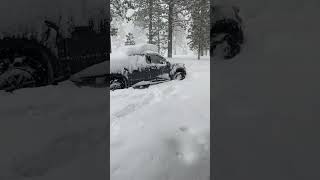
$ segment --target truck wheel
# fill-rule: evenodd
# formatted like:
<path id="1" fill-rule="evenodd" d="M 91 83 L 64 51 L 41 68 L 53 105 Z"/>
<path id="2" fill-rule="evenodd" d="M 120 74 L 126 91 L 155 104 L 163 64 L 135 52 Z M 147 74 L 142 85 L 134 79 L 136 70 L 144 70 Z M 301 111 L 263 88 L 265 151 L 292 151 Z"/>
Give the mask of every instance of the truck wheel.
<path id="1" fill-rule="evenodd" d="M 22 88 L 31 87 L 36 87 L 48 84 L 48 69 L 45 64 L 41 63 L 38 59 L 40 58 L 33 57 L 28 55 L 24 55 L 23 53 L 15 57 L 7 64 L 5 69 L 4 69 L 0 75 L 0 90 L 4 90 L 11 91 Z"/>
<path id="2" fill-rule="evenodd" d="M 112 78 L 110 81 L 110 90 L 113 90 L 111 91 L 119 89 L 124 89 L 126 87 L 125 82 L 123 79 L 119 78 Z"/>
<path id="3" fill-rule="evenodd" d="M 181 80 L 185 79 L 186 75 L 186 73 L 181 71 L 178 71 L 173 75 L 172 80 Z"/>
<path id="4" fill-rule="evenodd" d="M 8 70 L 4 73 L 0 75 L 0 89 L 3 90 L 11 92 L 17 89 L 29 87 L 35 87 L 36 85 L 36 81 L 32 73 L 33 70 L 27 67 L 22 67 L 18 68 L 12 68 Z"/>

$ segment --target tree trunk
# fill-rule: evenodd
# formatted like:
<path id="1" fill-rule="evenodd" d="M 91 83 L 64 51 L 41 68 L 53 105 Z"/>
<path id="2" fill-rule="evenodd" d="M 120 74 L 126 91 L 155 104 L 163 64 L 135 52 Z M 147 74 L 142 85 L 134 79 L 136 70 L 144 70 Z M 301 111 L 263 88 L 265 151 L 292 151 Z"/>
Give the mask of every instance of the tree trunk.
<path id="1" fill-rule="evenodd" d="M 158 52 L 159 54 L 161 49 L 160 44 L 160 31 L 158 31 L 158 40 L 157 44 L 158 50 Z"/>
<path id="2" fill-rule="evenodd" d="M 153 29 L 152 25 L 153 11 L 153 0 L 149 0 L 149 28 L 148 26 L 149 30 L 149 34 L 148 41 L 149 39 L 149 44 L 152 44 L 153 35 L 152 34 L 152 27 Z"/>
<path id="3" fill-rule="evenodd" d="M 198 54 L 198 60 L 200 60 L 201 52 L 201 43 L 199 41 Z"/>
<path id="4" fill-rule="evenodd" d="M 173 35 L 173 11 L 174 5 L 173 0 L 171 0 L 169 3 L 169 7 L 168 22 L 168 27 L 169 25 L 168 30 L 168 58 L 172 58 L 172 45 L 173 41 L 172 43 Z"/>
<path id="5" fill-rule="evenodd" d="M 158 24 L 157 33 L 157 37 L 158 43 L 157 41 L 158 51 L 159 55 L 160 53 L 160 49 L 161 51 L 160 46 L 160 30 L 159 25 L 161 22 L 160 16 L 158 16 Z"/>
<path id="6" fill-rule="evenodd" d="M 176 55 L 177 55 L 177 47 L 176 49 L 177 45 L 176 46 L 177 42 L 176 37 L 176 32 L 173 32 L 173 44 L 172 42 L 173 46 L 173 54 Z"/>

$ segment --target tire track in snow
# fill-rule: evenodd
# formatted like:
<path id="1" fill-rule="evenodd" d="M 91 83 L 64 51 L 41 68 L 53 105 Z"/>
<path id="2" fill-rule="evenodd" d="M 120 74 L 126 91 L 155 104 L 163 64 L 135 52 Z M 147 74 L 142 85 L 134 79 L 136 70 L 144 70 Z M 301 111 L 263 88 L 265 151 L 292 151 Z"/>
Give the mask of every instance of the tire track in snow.
<path id="1" fill-rule="evenodd" d="M 173 86 L 168 86 L 170 87 L 165 86 L 165 88 L 161 87 L 161 85 L 154 85 L 158 87 L 151 87 L 147 89 L 140 90 L 136 90 L 132 88 L 127 89 L 125 90 L 121 90 L 121 93 L 125 93 L 122 95 L 115 94 L 114 96 L 111 92 L 111 101 L 112 101 L 111 105 L 116 104 L 120 101 L 122 101 L 126 102 L 125 105 L 114 112 L 111 112 L 111 119 L 119 119 L 131 114 L 137 111 L 137 110 L 146 109 L 148 105 L 158 102 L 162 100 L 175 93 L 176 88 Z"/>
<path id="2" fill-rule="evenodd" d="M 146 111 L 150 106 L 154 104 L 162 101 L 169 98 L 177 93 L 178 88 L 173 83 L 175 82 L 166 82 L 168 83 L 155 85 L 146 89 L 134 89 L 132 88 L 121 90 L 117 92 L 111 92 L 110 97 L 111 102 L 110 123 L 110 133 L 111 137 L 118 135 L 121 129 L 120 122 L 124 118 L 133 114 L 137 112 Z M 120 104 L 122 105 L 114 110 L 112 107 L 113 105 L 117 105 Z M 144 125 L 138 121 L 137 123 L 142 129 Z M 112 144 L 117 142 L 111 142 Z"/>

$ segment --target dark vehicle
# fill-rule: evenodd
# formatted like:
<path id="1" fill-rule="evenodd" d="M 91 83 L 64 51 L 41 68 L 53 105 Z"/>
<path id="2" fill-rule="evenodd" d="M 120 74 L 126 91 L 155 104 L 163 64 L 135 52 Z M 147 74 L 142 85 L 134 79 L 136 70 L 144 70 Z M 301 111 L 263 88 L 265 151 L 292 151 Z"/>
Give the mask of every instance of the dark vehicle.
<path id="1" fill-rule="evenodd" d="M 106 63 L 100 65 L 100 68 L 96 65 L 91 68 L 91 73 L 89 67 L 88 70 L 84 70 L 82 74 L 80 73 L 70 79 L 79 86 L 92 85 L 97 86 L 102 85 L 109 86 L 111 90 L 122 89 L 130 87 L 137 88 L 147 87 L 153 84 L 157 84 L 163 82 L 171 80 L 181 80 L 185 79 L 187 73 L 184 64 L 176 63 L 173 64 L 169 62 L 163 57 L 157 53 L 147 52 L 148 53 L 131 54 L 126 57 L 124 61 L 116 62 L 118 61 L 111 61 L 110 73 L 106 73 L 106 69 L 110 65 Z M 99 68 L 101 73 L 97 73 Z M 116 68 L 111 64 L 114 64 Z"/>
<path id="2" fill-rule="evenodd" d="M 211 45 L 210 50 L 212 56 L 221 56 L 225 59 L 230 59 L 234 57 L 240 53 L 242 44 L 244 43 L 244 37 L 242 25 L 242 19 L 240 15 L 240 11 L 238 7 L 232 6 L 215 5 L 211 7 L 213 14 L 212 12 L 213 17 L 211 19 Z"/>
<path id="3" fill-rule="evenodd" d="M 107 51 L 109 45 L 107 40 L 108 36 L 107 29 L 107 23 L 103 24 L 98 32 L 93 30 L 93 27 L 89 26 L 82 26 L 74 27 L 70 38 L 62 37 L 59 27 L 55 23 L 48 21 L 44 21 L 48 28 L 48 38 L 51 31 L 56 31 L 55 45 L 57 52 L 56 54 L 52 49 L 47 47 L 35 39 L 19 38 L 6 38 L 0 39 L 0 90 L 12 91 L 20 88 L 46 86 L 44 85 L 54 84 L 66 80 L 72 75 L 94 64 L 96 64 L 109 59 Z"/>
<path id="4" fill-rule="evenodd" d="M 176 63 L 172 64 L 165 59 L 165 58 L 158 54 L 149 52 L 150 53 L 136 54 L 130 56 L 142 56 L 139 58 L 133 59 L 131 60 L 138 61 L 145 61 L 144 65 L 135 69 L 131 72 L 124 67 L 123 73 L 112 73 L 111 71 L 110 78 L 110 89 L 112 90 L 126 88 L 132 86 L 135 88 L 147 87 L 153 84 L 157 84 L 165 81 L 174 80 L 181 80 L 185 79 L 186 75 L 186 69 L 184 64 Z"/>

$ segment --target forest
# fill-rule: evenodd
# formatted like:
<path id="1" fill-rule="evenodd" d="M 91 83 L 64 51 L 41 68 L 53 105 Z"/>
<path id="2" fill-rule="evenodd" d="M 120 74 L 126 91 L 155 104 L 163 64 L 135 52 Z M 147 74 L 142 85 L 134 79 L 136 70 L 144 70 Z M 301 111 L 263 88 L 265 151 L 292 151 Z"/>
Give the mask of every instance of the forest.
<path id="1" fill-rule="evenodd" d="M 116 49 L 120 47 L 142 43 L 147 43 L 156 45 L 158 48 L 158 53 L 165 55 L 170 59 L 173 55 L 186 54 L 190 52 L 197 54 L 199 60 L 202 56 L 209 55 L 210 27 L 209 29 L 210 21 L 210 1 L 208 0 L 111 0 L 111 29 L 112 49 Z"/>

